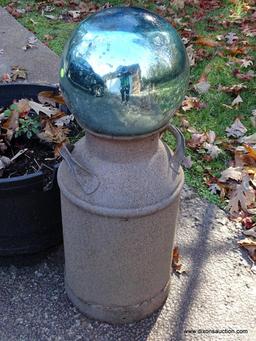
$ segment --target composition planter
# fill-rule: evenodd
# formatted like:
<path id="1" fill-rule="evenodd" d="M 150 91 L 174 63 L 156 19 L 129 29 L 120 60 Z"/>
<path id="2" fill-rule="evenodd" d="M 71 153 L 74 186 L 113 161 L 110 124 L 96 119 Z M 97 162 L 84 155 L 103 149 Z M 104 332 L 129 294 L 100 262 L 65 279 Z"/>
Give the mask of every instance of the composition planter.
<path id="1" fill-rule="evenodd" d="M 10 178 L 0 178 L 0 201 L 1 205 L 0 226 L 0 255 L 7 255 L 31 253 L 42 251 L 61 243 L 62 239 L 61 211 L 60 206 L 60 197 L 59 190 L 56 179 L 56 174 L 58 166 L 56 164 L 54 172 L 53 179 L 50 185 L 45 186 L 44 175 L 42 171 L 27 175 Z M 9 84 L 0 86 L 0 107 L 5 107 L 11 104 L 14 99 L 18 100 L 24 98 L 36 100 L 38 93 L 42 91 L 55 90 L 56 86 L 49 86 L 33 84 Z"/>

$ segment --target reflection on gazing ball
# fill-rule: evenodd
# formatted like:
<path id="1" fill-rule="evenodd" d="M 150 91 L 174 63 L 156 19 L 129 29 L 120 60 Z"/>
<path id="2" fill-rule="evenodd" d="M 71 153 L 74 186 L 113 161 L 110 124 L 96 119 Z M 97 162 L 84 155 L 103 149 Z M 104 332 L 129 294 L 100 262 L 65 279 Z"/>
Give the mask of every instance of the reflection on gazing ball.
<path id="1" fill-rule="evenodd" d="M 181 39 L 174 28 L 161 17 L 144 9 L 124 7 L 114 7 L 94 14 L 82 22 L 74 32 L 66 46 L 62 58 L 60 72 L 60 84 L 67 105 L 80 124 L 87 129 L 95 133 L 121 137 L 148 134 L 167 124 L 170 118 L 182 102 L 187 87 L 189 75 L 189 66 L 186 51 Z"/>

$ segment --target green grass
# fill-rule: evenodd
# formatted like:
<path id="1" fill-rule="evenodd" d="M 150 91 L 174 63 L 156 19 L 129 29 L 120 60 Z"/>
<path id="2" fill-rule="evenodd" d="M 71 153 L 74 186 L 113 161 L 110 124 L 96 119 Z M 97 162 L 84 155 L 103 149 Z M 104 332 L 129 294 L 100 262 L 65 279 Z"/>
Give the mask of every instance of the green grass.
<path id="1" fill-rule="evenodd" d="M 206 103 L 207 107 L 200 110 L 192 110 L 182 114 L 189 122 L 191 126 L 202 132 L 206 132 L 213 129 L 219 139 L 225 140 L 226 136 L 225 129 L 232 124 L 235 118 L 239 116 L 251 135 L 254 131 L 250 119 L 250 114 L 253 109 L 256 109 L 256 98 L 255 94 L 256 86 L 256 79 L 247 82 L 236 79 L 233 75 L 233 70 L 241 68 L 238 64 L 228 65 L 229 56 L 220 56 L 221 48 L 210 48 L 198 46 L 194 46 L 195 49 L 202 48 L 211 53 L 211 57 L 197 63 L 197 65 L 191 68 L 191 83 L 195 84 L 207 67 L 208 73 L 208 77 L 211 87 L 208 93 L 201 95 L 196 94 L 191 86 L 186 95 L 199 97 L 202 102 Z M 39 2 L 25 0 L 27 1 L 20 1 L 17 7 L 22 8 L 27 4 L 32 5 L 32 11 L 26 14 L 19 20 L 23 25 L 36 34 L 41 41 L 46 42 L 51 49 L 60 56 L 66 41 L 77 24 L 60 20 L 49 20 L 33 9 L 35 4 Z M 222 1 L 223 6 L 219 9 L 208 11 L 204 17 L 200 20 L 195 21 L 191 27 L 197 35 L 206 37 L 210 39 L 215 39 L 217 35 L 225 35 L 229 32 L 236 32 L 240 40 L 246 40 L 252 45 L 256 45 L 256 39 L 242 35 L 240 31 L 240 27 L 235 23 L 226 28 L 222 25 L 218 25 L 219 17 L 222 19 L 234 20 L 234 15 L 241 18 L 246 17 L 247 14 L 243 6 L 243 1 L 238 1 L 236 5 L 232 4 L 227 0 Z M 202 155 L 187 148 L 187 154 L 191 156 L 193 163 L 192 168 L 185 170 L 185 178 L 188 185 L 195 187 L 200 195 L 221 206 L 223 205 L 218 196 L 211 194 L 205 182 L 205 176 L 208 170 L 215 176 L 219 176 L 222 170 L 226 169 L 232 156 L 228 151 L 224 151 L 218 158 L 211 162 L 207 162 L 202 159 Z M 234 108 L 230 109 L 223 104 L 230 106 L 235 96 L 218 91 L 218 85 L 229 86 L 240 83 L 244 83 L 249 89 L 242 91 L 241 95 L 243 102 L 238 109 Z M 133 1 L 131 5 L 145 7 L 154 10 L 155 6 L 153 2 L 143 1 Z M 186 6 L 186 12 L 192 19 L 199 9 L 194 6 Z M 169 134 L 165 134 L 165 141 L 174 148 L 174 140 Z M 252 49 L 248 48 L 248 55 L 256 61 L 256 51 Z M 58 15 L 64 10 L 55 6 L 55 10 L 49 14 Z M 180 126 L 180 115 L 173 118 L 174 125 Z M 109 3 L 117 6 L 123 3 L 119 0 L 110 0 Z M 215 28 L 214 31 L 208 30 L 209 22 L 210 19 Z M 0 5 L 5 6 L 12 1 L 4 0 L 0 0 Z M 246 69 L 240 69 L 241 72 L 246 72 L 250 69 L 255 69 L 255 65 Z M 54 38 L 47 42 L 46 35 L 50 35 Z M 185 132 L 186 140 L 192 136 L 189 133 Z M 95 3 L 103 5 L 105 1 L 101 0 Z M 244 58 L 247 56 L 237 55 L 237 58 Z M 167 5 L 171 2 L 164 1 Z M 178 26 L 178 31 L 182 28 Z M 181 19 L 184 22 L 186 18 Z"/>

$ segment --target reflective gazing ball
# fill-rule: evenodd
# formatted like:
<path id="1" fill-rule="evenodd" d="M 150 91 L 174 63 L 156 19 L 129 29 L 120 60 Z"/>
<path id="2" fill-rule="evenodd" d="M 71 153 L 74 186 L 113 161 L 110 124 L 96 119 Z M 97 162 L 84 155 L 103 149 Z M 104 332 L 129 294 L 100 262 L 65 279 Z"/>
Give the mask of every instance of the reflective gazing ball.
<path id="1" fill-rule="evenodd" d="M 186 51 L 182 41 L 174 28 L 161 17 L 144 9 L 124 7 L 114 7 L 94 14 L 82 22 L 74 32 L 66 46 L 61 60 L 60 77 L 60 84 L 67 105 L 78 121 L 82 126 L 91 131 L 100 134 L 123 137 L 148 134 L 164 126 L 182 102 L 187 87 L 189 75 L 189 66 Z"/>

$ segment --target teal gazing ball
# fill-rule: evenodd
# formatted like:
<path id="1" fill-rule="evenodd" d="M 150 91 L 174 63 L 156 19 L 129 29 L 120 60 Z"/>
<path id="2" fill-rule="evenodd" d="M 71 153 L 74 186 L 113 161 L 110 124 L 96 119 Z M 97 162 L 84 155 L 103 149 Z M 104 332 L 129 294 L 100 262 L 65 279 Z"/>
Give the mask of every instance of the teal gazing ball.
<path id="1" fill-rule="evenodd" d="M 189 65 L 186 50 L 180 37 L 174 28 L 161 17 L 149 11 L 140 8 L 126 7 L 113 7 L 99 12 L 82 21 L 78 27 L 73 33 L 65 48 L 61 61 L 60 76 L 60 86 L 69 109 L 75 116 L 81 126 L 90 131 L 99 134 L 117 137 L 139 136 L 151 133 L 166 125 L 183 100 L 188 85 L 189 75 Z"/>

